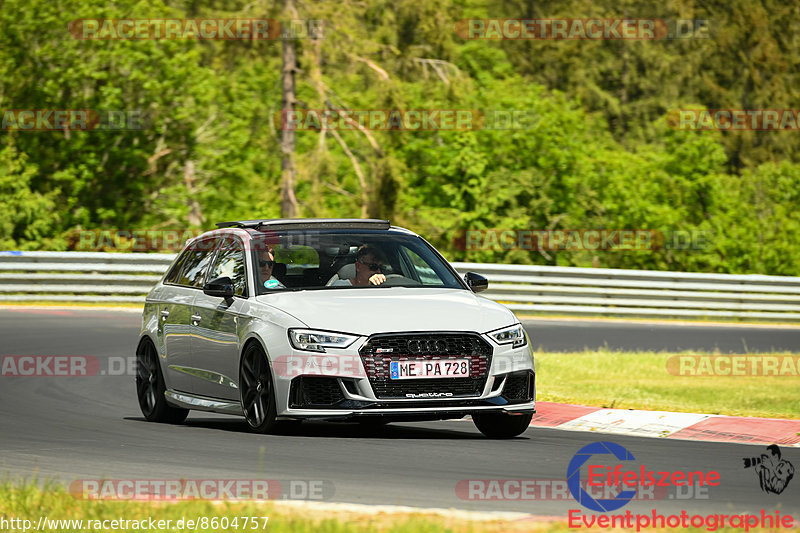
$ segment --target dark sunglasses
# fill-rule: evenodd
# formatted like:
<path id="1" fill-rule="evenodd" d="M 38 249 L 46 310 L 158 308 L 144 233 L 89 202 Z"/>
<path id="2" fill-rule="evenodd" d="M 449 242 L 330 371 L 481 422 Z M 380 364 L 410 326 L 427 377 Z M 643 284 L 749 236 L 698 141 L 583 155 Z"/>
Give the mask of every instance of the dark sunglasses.
<path id="1" fill-rule="evenodd" d="M 262 267 L 268 266 L 269 268 L 273 268 L 275 261 L 273 260 L 259 260 L 259 266 Z"/>
<path id="2" fill-rule="evenodd" d="M 365 266 L 370 270 L 373 271 L 385 270 L 388 266 L 378 263 L 366 263 L 360 262 Z"/>

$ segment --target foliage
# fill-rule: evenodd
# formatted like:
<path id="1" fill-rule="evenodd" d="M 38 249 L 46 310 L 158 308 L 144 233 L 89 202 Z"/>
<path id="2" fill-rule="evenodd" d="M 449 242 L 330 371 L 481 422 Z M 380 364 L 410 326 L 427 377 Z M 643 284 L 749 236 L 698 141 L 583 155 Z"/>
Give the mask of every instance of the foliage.
<path id="1" fill-rule="evenodd" d="M 325 21 L 323 37 L 298 39 L 297 108 L 302 109 L 447 109 L 524 112 L 529 120 L 513 129 L 487 128 L 464 131 L 297 131 L 297 193 L 302 217 L 383 217 L 422 233 L 454 260 L 797 275 L 800 260 L 797 135 L 792 132 L 741 132 L 677 131 L 667 127 L 666 112 L 682 108 L 788 108 L 798 100 L 798 41 L 791 27 L 800 7 L 769 0 L 700 3 L 676 0 L 657 9 L 640 0 L 606 1 L 451 0 L 421 3 L 417 0 L 333 1 L 296 0 L 299 18 Z M 0 247 L 59 250 L 71 245 L 66 236 L 78 229 L 210 228 L 219 220 L 280 216 L 280 40 L 80 40 L 67 33 L 69 21 L 81 18 L 289 18 L 279 1 L 122 0 L 110 4 L 97 0 L 3 0 L 0 19 L 0 109 L 92 109 L 142 112 L 144 128 L 107 131 L 5 132 L 0 157 Z M 455 22 L 468 18 L 573 18 L 625 16 L 709 20 L 710 38 L 655 41 L 466 40 L 456 35 Z M 503 249 L 465 250 L 458 238 L 468 229 L 639 229 L 702 237 L 692 246 L 628 252 Z"/>

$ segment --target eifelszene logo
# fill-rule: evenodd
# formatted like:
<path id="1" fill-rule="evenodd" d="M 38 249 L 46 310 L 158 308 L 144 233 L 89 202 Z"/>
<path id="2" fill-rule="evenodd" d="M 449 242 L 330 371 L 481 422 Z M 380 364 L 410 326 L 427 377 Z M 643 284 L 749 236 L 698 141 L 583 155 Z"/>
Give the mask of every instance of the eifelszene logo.
<path id="1" fill-rule="evenodd" d="M 790 462 L 781 458 L 781 451 L 777 445 L 773 444 L 766 447 L 770 454 L 763 454 L 759 457 L 755 457 L 743 458 L 744 468 L 754 468 L 758 476 L 761 489 L 767 493 L 781 494 L 785 489 L 794 474 L 794 467 Z"/>
<path id="2" fill-rule="evenodd" d="M 656 471 L 648 469 L 645 464 L 631 465 L 626 469 L 621 463 L 611 466 L 598 464 L 601 460 L 590 461 L 595 455 L 613 455 L 619 462 L 636 461 L 632 453 L 617 443 L 604 441 L 592 443 L 580 449 L 573 457 L 568 466 L 567 473 L 567 486 L 574 499 L 583 506 L 594 511 L 607 512 L 616 510 L 624 506 L 636 497 L 638 487 L 659 487 L 718 486 L 720 482 L 720 474 L 716 471 L 682 471 L 674 470 Z M 596 499 L 582 487 L 581 466 L 587 465 L 588 474 L 587 487 L 603 487 L 604 496 L 615 496 Z M 624 489 L 614 494 L 620 487 Z"/>
<path id="3" fill-rule="evenodd" d="M 612 511 L 622 507 L 635 497 L 636 492 L 631 490 L 620 491 L 613 499 L 601 499 L 597 500 L 588 494 L 581 486 L 580 468 L 595 454 L 613 454 L 619 461 L 630 461 L 635 460 L 634 456 L 622 446 L 612 442 L 594 442 L 580 449 L 573 457 L 568 466 L 567 473 L 567 484 L 570 492 L 578 503 L 592 510 L 602 512 Z"/>

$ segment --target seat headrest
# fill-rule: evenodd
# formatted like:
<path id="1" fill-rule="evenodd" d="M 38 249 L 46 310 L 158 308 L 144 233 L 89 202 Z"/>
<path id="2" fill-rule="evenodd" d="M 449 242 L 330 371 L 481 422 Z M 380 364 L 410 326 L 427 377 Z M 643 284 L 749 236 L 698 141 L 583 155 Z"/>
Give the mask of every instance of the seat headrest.
<path id="1" fill-rule="evenodd" d="M 351 263 L 346 265 L 345 265 L 339 269 L 338 274 L 339 279 L 351 279 L 355 278 L 356 274 L 355 263 Z"/>

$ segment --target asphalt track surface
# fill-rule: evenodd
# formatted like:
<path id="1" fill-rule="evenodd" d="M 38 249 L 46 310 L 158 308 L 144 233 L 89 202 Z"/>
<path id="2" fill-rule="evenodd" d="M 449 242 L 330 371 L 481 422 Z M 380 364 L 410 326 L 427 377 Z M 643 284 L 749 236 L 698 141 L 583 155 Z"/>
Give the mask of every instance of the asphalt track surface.
<path id="1" fill-rule="evenodd" d="M 110 362 L 133 355 L 141 319 L 134 313 L 90 310 L 22 309 L 0 311 L 0 355 L 91 355 L 100 359 L 100 371 L 93 377 L 0 377 L 0 477 L 52 478 L 67 483 L 81 479 L 275 479 L 287 488 L 292 481 L 324 481 L 323 501 L 491 511 L 511 511 L 550 516 L 565 516 L 569 509 L 582 509 L 572 498 L 538 501 L 506 499 L 488 501 L 469 498 L 469 493 L 456 491 L 468 480 L 565 480 L 568 462 L 581 447 L 601 439 L 622 445 L 637 458 L 633 466 L 659 471 L 719 471 L 721 485 L 709 487 L 707 494 L 689 496 L 671 487 L 652 500 L 633 501 L 618 511 L 674 513 L 729 514 L 777 509 L 800 519 L 800 471 L 781 495 L 762 493 L 754 470 L 743 468 L 742 458 L 758 456 L 765 450 L 760 446 L 601 435 L 591 433 L 532 428 L 516 439 L 501 442 L 484 439 L 469 421 L 393 424 L 380 429 L 366 429 L 354 424 L 304 423 L 272 436 L 250 434 L 241 418 L 192 413 L 186 423 L 176 426 L 146 423 L 139 412 L 132 376 Z M 630 349 L 719 349 L 723 351 L 785 350 L 800 351 L 800 329 L 693 326 L 554 321 L 525 322 L 537 346 L 552 350 L 574 350 L 605 345 Z M 783 457 L 800 469 L 800 448 L 783 448 Z"/>

